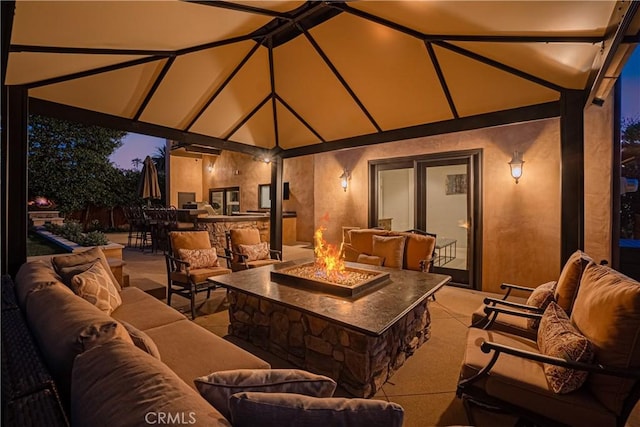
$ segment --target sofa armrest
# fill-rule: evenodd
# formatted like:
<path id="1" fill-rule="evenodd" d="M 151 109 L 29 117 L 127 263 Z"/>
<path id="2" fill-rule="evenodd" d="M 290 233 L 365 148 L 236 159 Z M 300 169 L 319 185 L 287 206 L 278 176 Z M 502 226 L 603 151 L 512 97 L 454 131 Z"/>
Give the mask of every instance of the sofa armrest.
<path id="1" fill-rule="evenodd" d="M 536 319 L 540 320 L 542 317 L 542 313 L 536 313 L 527 311 L 515 310 L 488 305 L 484 307 L 484 311 L 487 316 L 488 322 L 482 326 L 482 329 L 487 330 L 491 329 L 492 325 L 497 319 L 499 314 L 507 314 L 519 317 L 523 317 L 531 319 Z"/>

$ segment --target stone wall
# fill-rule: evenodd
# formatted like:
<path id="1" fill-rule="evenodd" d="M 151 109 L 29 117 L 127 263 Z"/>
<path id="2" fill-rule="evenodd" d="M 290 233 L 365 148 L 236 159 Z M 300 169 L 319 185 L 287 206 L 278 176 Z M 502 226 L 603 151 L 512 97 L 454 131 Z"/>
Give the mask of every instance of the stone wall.
<path id="1" fill-rule="evenodd" d="M 379 336 L 371 336 L 313 315 L 234 290 L 228 290 L 230 324 L 228 333 L 250 342 L 301 368 L 333 378 L 347 391 L 357 397 L 372 397 L 380 388 L 430 336 L 430 317 L 427 298 Z"/>
<path id="2" fill-rule="evenodd" d="M 224 254 L 224 249 L 227 248 L 226 239 L 226 232 L 232 229 L 257 228 L 259 230 L 260 236 L 262 242 L 270 242 L 270 222 L 268 218 L 265 218 L 265 220 L 237 221 L 198 222 L 198 227 L 208 231 L 212 247 L 216 248 L 219 254 Z"/>

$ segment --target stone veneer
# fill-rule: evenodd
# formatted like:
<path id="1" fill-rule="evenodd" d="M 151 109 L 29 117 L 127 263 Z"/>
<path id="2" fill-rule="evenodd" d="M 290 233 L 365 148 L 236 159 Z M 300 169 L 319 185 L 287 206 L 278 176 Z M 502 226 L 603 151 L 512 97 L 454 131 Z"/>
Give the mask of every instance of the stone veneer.
<path id="1" fill-rule="evenodd" d="M 299 367 L 333 378 L 347 391 L 357 397 L 372 397 L 380 388 L 430 336 L 430 317 L 427 297 L 380 335 L 369 335 L 305 312 L 235 290 L 228 289 L 230 327 L 229 334 L 248 341 Z"/>
<path id="2" fill-rule="evenodd" d="M 224 254 L 224 250 L 227 246 L 226 239 L 226 232 L 232 229 L 256 228 L 259 230 L 260 236 L 262 242 L 270 242 L 270 224 L 268 216 L 265 220 L 229 221 L 225 221 L 205 222 L 199 219 L 198 226 L 200 229 L 204 229 L 208 231 L 212 247 L 216 248 L 217 252 L 220 254 Z"/>

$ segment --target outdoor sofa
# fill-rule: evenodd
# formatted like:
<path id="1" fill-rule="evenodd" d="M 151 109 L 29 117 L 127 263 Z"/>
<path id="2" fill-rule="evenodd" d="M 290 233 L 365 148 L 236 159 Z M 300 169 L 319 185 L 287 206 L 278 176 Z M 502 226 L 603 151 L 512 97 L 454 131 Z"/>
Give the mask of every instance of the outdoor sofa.
<path id="1" fill-rule="evenodd" d="M 101 250 L 95 247 L 83 253 L 28 262 L 21 266 L 13 282 L 9 276 L 2 276 L 2 422 L 6 426 L 139 426 L 148 424 L 222 426 L 252 426 L 258 421 L 264 427 L 287 425 L 326 426 L 402 427 L 404 413 L 402 407 L 394 403 L 376 400 L 340 398 L 332 397 L 336 387 L 336 382 L 327 377 L 296 369 L 271 369 L 268 363 L 189 320 L 181 313 L 135 287 L 106 289 L 79 286 L 89 277 L 100 276 L 111 283 L 117 283 Z"/>

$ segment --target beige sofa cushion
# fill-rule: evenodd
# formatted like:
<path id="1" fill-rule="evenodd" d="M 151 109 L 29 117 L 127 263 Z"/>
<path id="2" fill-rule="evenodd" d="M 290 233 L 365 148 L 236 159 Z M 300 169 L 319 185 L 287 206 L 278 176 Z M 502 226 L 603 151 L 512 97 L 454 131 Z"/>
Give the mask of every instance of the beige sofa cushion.
<path id="1" fill-rule="evenodd" d="M 336 387 L 336 382 L 328 377 L 311 373 L 303 370 L 293 369 L 240 369 L 220 371 L 194 379 L 196 388 L 204 398 L 223 414 L 226 418 L 230 419 L 228 404 L 230 396 L 239 392 L 294 393 L 317 397 L 332 397 Z"/>
<path id="2" fill-rule="evenodd" d="M 383 266 L 391 268 L 397 268 L 401 269 L 403 266 L 404 251 L 405 243 L 405 236 L 379 236 L 375 235 L 371 237 L 373 242 L 372 247 L 372 255 L 377 256 L 384 259 Z"/>
<path id="3" fill-rule="evenodd" d="M 16 295 L 20 307 L 24 310 L 28 293 L 34 288 L 44 284 L 51 283 L 62 282 L 62 278 L 56 273 L 50 260 L 41 260 L 28 261 L 22 265 L 19 269 L 14 279 Z"/>
<path id="4" fill-rule="evenodd" d="M 612 427 L 616 426 L 615 415 L 596 399 L 586 386 L 567 394 L 555 394 L 547 383 L 542 363 L 513 356 L 502 354 L 492 369 L 490 374 L 473 385 L 483 389 L 491 396 L 546 416 L 572 426 L 585 426 Z M 480 341 L 486 340 L 538 354 L 536 342 L 513 335 L 474 328 L 468 328 L 466 347 L 460 379 L 470 378 L 490 362 L 493 352 L 487 354 L 480 351 Z"/>
<path id="5" fill-rule="evenodd" d="M 262 427 L 278 427 L 294 425 L 291 420 L 295 420 L 295 425 L 309 427 L 371 427 L 375 426 L 396 427 L 403 427 L 404 409 L 399 405 L 391 402 L 354 398 L 319 398 L 290 393 L 275 393 L 243 392 L 232 395 L 229 402 L 233 426 L 239 427 L 252 427 L 258 425 Z"/>
<path id="6" fill-rule="evenodd" d="M 27 297 L 26 304 L 26 315 L 30 328 L 46 362 L 64 397 L 69 397 L 69 391 L 72 365 L 75 357 L 83 351 L 83 340 L 81 336 L 88 328 L 93 326 L 99 331 L 102 325 L 112 323 L 113 319 L 90 303 L 74 294 L 62 283 L 55 283 L 32 291 Z M 114 329 L 113 336 L 132 346 L 133 342 L 122 325 L 118 324 Z"/>
<path id="7" fill-rule="evenodd" d="M 87 270 L 72 277 L 70 285 L 75 294 L 88 301 L 107 314 L 111 314 L 114 310 L 122 304 L 122 300 L 119 294 L 119 290 L 113 284 L 107 272 L 98 259 L 87 269 Z"/>
<path id="8" fill-rule="evenodd" d="M 584 253 L 579 250 L 572 254 L 563 267 L 556 286 L 554 298 L 557 303 L 566 313 L 570 314 L 573 306 L 583 272 L 586 266 L 591 259 Z"/>
<path id="9" fill-rule="evenodd" d="M 96 259 L 98 259 L 107 272 L 113 284 L 119 292 L 121 288 L 117 280 L 111 271 L 106 257 L 100 247 L 94 247 L 85 251 L 73 254 L 56 256 L 51 259 L 55 270 L 59 272 L 63 269 L 70 267 L 77 266 L 90 263 Z M 66 281 L 67 286 L 71 284 Z"/>
<path id="10" fill-rule="evenodd" d="M 591 262 L 584 272 L 571 317 L 572 323 L 594 344 L 596 361 L 606 366 L 640 369 L 640 283 L 612 269 Z M 628 396 L 633 381 L 629 379 L 594 374 L 590 374 L 586 384 L 603 404 L 616 413 L 620 412 L 623 400 Z"/>
<path id="11" fill-rule="evenodd" d="M 161 360 L 161 355 L 160 357 L 159 351 L 155 343 L 145 332 L 140 330 L 129 323 L 124 321 L 119 322 L 124 326 L 133 342 L 134 345 L 159 360 Z"/>
<path id="12" fill-rule="evenodd" d="M 371 255 L 373 254 L 373 236 L 386 236 L 390 233 L 386 230 L 366 229 L 355 229 L 350 231 L 351 242 L 350 246 L 355 250 L 360 253 Z"/>
<path id="13" fill-rule="evenodd" d="M 151 329 L 145 330 L 148 336 L 154 341 L 157 346 L 163 362 L 173 370 L 177 375 L 194 388 L 193 380 L 216 371 L 236 369 L 266 369 L 271 367 L 268 363 L 237 346 L 205 329 L 189 320 L 185 319 L 181 321 Z"/>
<path id="14" fill-rule="evenodd" d="M 140 289 L 133 286 L 123 288 L 121 295 L 123 304 L 112 313 L 113 318 L 127 322 L 139 329 L 144 331 L 148 329 L 164 325 L 186 319 L 184 315 L 173 309 L 161 301 L 146 293 Z"/>
<path id="15" fill-rule="evenodd" d="M 72 384 L 72 401 L 76 403 L 71 405 L 71 424 L 79 426 L 114 426 L 181 425 L 230 426 L 229 422 L 197 393 L 191 389 L 182 381 L 164 364 L 134 346 L 115 341 L 110 341 L 83 354 L 77 358 L 73 367 Z M 173 416 L 172 422 L 159 422 L 159 417 Z"/>

